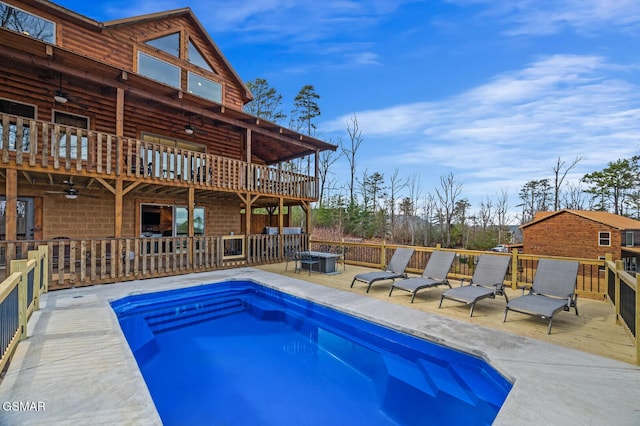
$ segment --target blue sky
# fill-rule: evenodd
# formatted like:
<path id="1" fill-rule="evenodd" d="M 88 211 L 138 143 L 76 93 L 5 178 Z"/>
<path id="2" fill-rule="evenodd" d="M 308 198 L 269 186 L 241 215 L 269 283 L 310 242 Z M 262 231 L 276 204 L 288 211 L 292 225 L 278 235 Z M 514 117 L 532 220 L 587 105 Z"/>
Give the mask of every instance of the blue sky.
<path id="1" fill-rule="evenodd" d="M 347 123 L 356 116 L 363 139 L 357 158 L 358 174 L 380 172 L 388 180 L 397 169 L 399 178 L 416 177 L 422 196 L 435 192 L 441 177 L 453 172 L 473 210 L 486 198 L 495 200 L 501 191 L 508 191 L 511 209 L 519 202 L 517 195 L 524 182 L 550 177 L 558 157 L 570 164 L 578 155 L 582 159 L 566 179 L 575 184 L 584 174 L 603 169 L 610 162 L 640 153 L 640 59 L 637 48 L 640 35 L 640 2 L 636 0 L 375 0 L 364 1 L 332 0 L 319 1 L 273 0 L 99 1 L 62 0 L 57 3 L 98 21 L 104 21 L 189 6 L 244 81 L 264 78 L 285 97 L 284 112 L 289 114 L 294 96 L 306 83 L 315 86 L 322 114 L 317 120 L 318 136 L 324 140 L 348 142 Z M 336 164 L 333 178 L 338 185 L 347 181 L 346 163 L 342 161 Z"/>

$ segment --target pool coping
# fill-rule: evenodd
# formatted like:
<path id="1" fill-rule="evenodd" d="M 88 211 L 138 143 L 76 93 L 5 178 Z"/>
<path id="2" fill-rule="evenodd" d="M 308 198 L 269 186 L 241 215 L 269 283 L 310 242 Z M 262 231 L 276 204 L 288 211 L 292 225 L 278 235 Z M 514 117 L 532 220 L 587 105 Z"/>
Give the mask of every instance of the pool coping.
<path id="1" fill-rule="evenodd" d="M 639 424 L 640 367 L 524 337 L 467 323 L 364 296 L 252 268 L 228 270 L 57 291 L 43 295 L 40 311 L 35 312 L 29 323 L 28 338 L 20 344 L 0 386 L 0 424 L 43 424 L 95 423 L 162 424 L 109 302 L 128 295 L 180 288 L 229 280 L 250 280 L 421 337 L 483 357 L 515 384 L 493 424 L 540 424 L 577 423 L 585 425 L 616 424 Z M 12 411 L 4 402 L 45 402 L 45 411 Z"/>

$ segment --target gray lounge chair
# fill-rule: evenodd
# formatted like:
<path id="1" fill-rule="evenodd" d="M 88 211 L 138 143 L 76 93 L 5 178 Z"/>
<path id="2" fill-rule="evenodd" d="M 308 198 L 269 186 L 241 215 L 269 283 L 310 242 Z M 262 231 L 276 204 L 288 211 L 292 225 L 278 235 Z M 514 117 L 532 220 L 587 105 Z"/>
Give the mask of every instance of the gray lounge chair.
<path id="1" fill-rule="evenodd" d="M 351 284 L 351 288 L 357 280 L 369 285 L 368 286 L 366 292 L 368 293 L 373 283 L 382 280 L 394 280 L 398 278 L 406 278 L 405 270 L 413 254 L 414 250 L 413 248 L 407 248 L 402 247 L 397 248 L 387 266 L 385 271 L 372 272 L 359 274 L 355 276 Z"/>
<path id="2" fill-rule="evenodd" d="M 569 311 L 572 306 L 578 316 L 577 299 L 575 288 L 579 263 L 575 261 L 567 261 L 547 259 L 540 259 L 531 289 L 529 294 L 520 297 L 508 302 L 505 310 L 503 322 L 505 321 L 509 310 L 549 319 L 548 328 L 548 335 L 551 331 L 553 315 L 562 310 Z"/>
<path id="3" fill-rule="evenodd" d="M 511 260 L 511 256 L 506 256 L 481 254 L 469 284 L 447 290 L 442 293 L 439 306 L 441 308 L 443 300 L 447 299 L 471 305 L 470 313 L 472 317 L 475 305 L 479 301 L 486 298 L 495 298 L 496 295 L 503 295 L 508 302 L 508 298 L 504 290 L 504 278 Z"/>
<path id="4" fill-rule="evenodd" d="M 414 277 L 401 280 L 393 283 L 389 293 L 390 297 L 395 288 L 412 293 L 411 303 L 413 303 L 417 292 L 420 290 L 434 287 L 442 285 L 446 285 L 451 288 L 447 278 L 448 273 L 455 257 L 455 252 L 434 251 L 431 254 L 423 273 L 421 277 Z"/>

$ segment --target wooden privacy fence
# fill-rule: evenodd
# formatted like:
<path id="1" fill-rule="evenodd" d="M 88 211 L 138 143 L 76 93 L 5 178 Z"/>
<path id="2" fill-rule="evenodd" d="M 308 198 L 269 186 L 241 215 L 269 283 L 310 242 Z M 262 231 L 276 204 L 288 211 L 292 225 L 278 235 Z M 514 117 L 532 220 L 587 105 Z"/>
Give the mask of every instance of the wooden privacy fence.
<path id="1" fill-rule="evenodd" d="M 25 338 L 27 322 L 34 311 L 39 309 L 39 301 L 41 293 L 46 292 L 48 288 L 48 280 L 46 271 L 48 259 L 48 246 L 41 246 L 27 253 L 28 259 L 18 260 L 13 260 L 10 264 L 8 277 L 0 283 L 0 371 L 2 371 L 15 351 L 19 341 Z"/>

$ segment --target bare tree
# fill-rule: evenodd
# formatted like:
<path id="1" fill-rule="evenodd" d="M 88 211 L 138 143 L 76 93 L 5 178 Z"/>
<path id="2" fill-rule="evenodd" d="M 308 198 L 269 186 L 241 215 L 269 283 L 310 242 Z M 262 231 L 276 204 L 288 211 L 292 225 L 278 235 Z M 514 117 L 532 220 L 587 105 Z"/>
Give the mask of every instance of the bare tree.
<path id="1" fill-rule="evenodd" d="M 432 226 L 436 216 L 436 202 L 432 194 L 428 193 L 425 198 L 423 209 L 423 237 L 422 246 L 431 246 L 431 232 Z"/>
<path id="2" fill-rule="evenodd" d="M 496 207 L 496 216 L 498 231 L 498 243 L 502 243 L 503 233 L 507 225 L 509 219 L 508 214 L 509 209 L 508 196 L 508 189 L 503 188 L 498 196 Z"/>
<path id="3" fill-rule="evenodd" d="M 392 237 L 395 241 L 396 233 L 396 223 L 395 218 L 396 202 L 398 199 L 400 191 L 406 187 L 407 185 L 406 181 L 401 181 L 398 175 L 399 173 L 398 169 L 395 169 L 390 179 L 389 191 L 388 196 L 387 202 L 388 212 L 388 216 L 390 221 L 390 225 Z"/>
<path id="4" fill-rule="evenodd" d="M 537 212 L 543 211 L 547 211 L 549 206 L 549 200 L 551 196 L 551 187 L 549 183 L 549 179 L 543 179 L 539 180 L 532 180 L 526 183 L 519 192 L 519 197 L 523 203 L 517 206 L 522 208 L 521 223 L 523 224 L 532 220 Z"/>
<path id="5" fill-rule="evenodd" d="M 451 227 L 458 200 L 462 190 L 462 182 L 458 182 L 452 173 L 450 173 L 446 176 L 440 176 L 440 187 L 436 187 L 436 196 L 439 204 L 438 209 L 440 213 L 442 222 L 443 229 L 445 236 L 445 246 L 450 248 L 451 242 Z"/>
<path id="6" fill-rule="evenodd" d="M 567 190 L 563 192 L 562 208 L 570 209 L 575 210 L 589 210 L 593 208 L 592 198 L 587 195 L 582 187 L 581 181 L 576 184 L 567 184 Z"/>
<path id="7" fill-rule="evenodd" d="M 477 216 L 477 220 L 478 220 L 483 231 L 486 232 L 489 227 L 493 222 L 494 218 L 493 207 L 492 201 L 487 197 L 486 201 L 481 201 L 480 206 Z"/>
<path id="8" fill-rule="evenodd" d="M 356 158 L 357 152 L 363 140 L 361 134 L 361 130 L 359 129 L 356 115 L 354 115 L 350 122 L 347 123 L 347 130 L 349 137 L 350 146 L 346 146 L 341 143 L 340 147 L 342 152 L 345 156 L 350 167 L 349 196 L 350 206 L 355 203 L 354 195 L 356 176 Z"/>
<path id="9" fill-rule="evenodd" d="M 567 175 L 582 159 L 582 157 L 577 156 L 574 160 L 569 166 L 565 168 L 565 161 L 562 161 L 559 156 L 552 170 L 554 174 L 554 211 L 560 210 L 560 195 L 561 187 Z"/>
<path id="10" fill-rule="evenodd" d="M 319 157 L 318 172 L 320 181 L 319 184 L 319 204 L 321 208 L 323 206 L 324 200 L 325 191 L 328 179 L 331 172 L 330 170 L 334 163 L 340 158 L 340 154 L 330 150 L 320 152 Z M 339 143 L 341 144 L 341 138 Z"/>
<path id="11" fill-rule="evenodd" d="M 411 210 L 405 208 L 403 213 L 405 214 L 410 235 L 410 241 L 412 245 L 416 243 L 415 238 L 417 222 L 417 217 L 418 201 L 421 196 L 421 191 L 419 183 L 420 179 L 419 175 L 414 174 L 407 180 L 406 185 L 408 188 L 409 194 L 408 199 L 411 203 L 406 203 L 405 207 L 411 207 Z"/>

